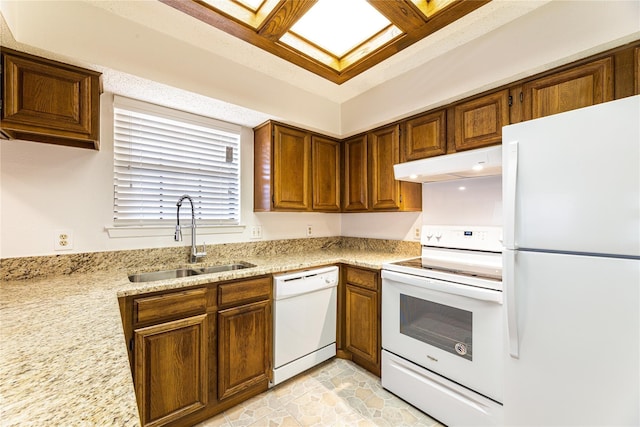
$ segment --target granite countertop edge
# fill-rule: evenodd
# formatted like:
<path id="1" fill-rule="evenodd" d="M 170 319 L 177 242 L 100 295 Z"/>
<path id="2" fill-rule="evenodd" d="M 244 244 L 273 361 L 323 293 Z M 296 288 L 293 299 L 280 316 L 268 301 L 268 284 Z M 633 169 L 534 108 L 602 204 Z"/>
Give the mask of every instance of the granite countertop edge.
<path id="1" fill-rule="evenodd" d="M 127 274 L 152 270 L 148 267 L 133 271 L 116 270 L 91 273 L 82 273 L 25 280 L 2 282 L 0 289 L 0 426 L 39 425 L 62 425 L 139 426 L 138 412 L 117 298 L 153 292 L 190 287 L 204 284 L 341 263 L 379 270 L 384 263 L 415 257 L 407 254 L 336 249 L 318 251 L 310 253 L 248 258 L 241 260 L 256 265 L 250 268 L 154 282 L 130 283 Z"/>

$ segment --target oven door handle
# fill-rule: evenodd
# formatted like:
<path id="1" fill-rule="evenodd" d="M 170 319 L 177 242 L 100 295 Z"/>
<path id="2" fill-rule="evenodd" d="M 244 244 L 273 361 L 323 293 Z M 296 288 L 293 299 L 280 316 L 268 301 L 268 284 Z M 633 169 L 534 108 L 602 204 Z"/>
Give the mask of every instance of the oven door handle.
<path id="1" fill-rule="evenodd" d="M 446 282 L 412 275 L 385 270 L 382 270 L 382 278 L 396 282 L 420 288 L 461 296 L 477 300 L 502 304 L 503 300 L 502 292 L 495 290 L 466 285 L 462 285 L 450 282 Z"/>

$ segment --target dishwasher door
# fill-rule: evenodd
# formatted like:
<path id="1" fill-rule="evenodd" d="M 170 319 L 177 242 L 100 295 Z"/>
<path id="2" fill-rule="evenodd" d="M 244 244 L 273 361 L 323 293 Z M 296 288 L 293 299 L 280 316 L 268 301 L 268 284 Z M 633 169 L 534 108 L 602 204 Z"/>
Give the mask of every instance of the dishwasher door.
<path id="1" fill-rule="evenodd" d="M 303 271 L 274 277 L 274 367 L 271 387 L 336 355 L 336 327 L 338 271 L 337 266 L 318 269 Z"/>

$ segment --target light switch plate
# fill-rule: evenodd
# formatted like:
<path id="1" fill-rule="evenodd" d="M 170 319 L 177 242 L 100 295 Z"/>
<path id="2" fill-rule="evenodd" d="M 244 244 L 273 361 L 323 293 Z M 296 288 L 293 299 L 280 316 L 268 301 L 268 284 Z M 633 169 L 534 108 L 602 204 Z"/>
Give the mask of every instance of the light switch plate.
<path id="1" fill-rule="evenodd" d="M 254 239 L 261 239 L 262 237 L 262 227 L 259 225 L 253 225 L 251 229 L 251 238 Z"/>

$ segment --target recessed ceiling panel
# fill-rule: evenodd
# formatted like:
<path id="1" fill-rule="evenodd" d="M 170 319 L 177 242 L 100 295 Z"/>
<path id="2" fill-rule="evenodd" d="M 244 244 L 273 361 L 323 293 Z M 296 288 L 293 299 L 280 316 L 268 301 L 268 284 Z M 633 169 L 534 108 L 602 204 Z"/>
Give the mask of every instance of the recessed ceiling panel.
<path id="1" fill-rule="evenodd" d="M 264 2 L 264 0 L 232 0 L 234 1 L 254 12 L 254 13 L 258 11 L 261 6 Z"/>
<path id="2" fill-rule="evenodd" d="M 374 66 L 398 52 L 479 8 L 492 0 L 159 0 L 164 3 L 335 83 L 341 84 Z"/>
<path id="3" fill-rule="evenodd" d="M 319 0 L 314 6 L 291 27 L 290 31 L 332 54 L 336 57 L 340 58 L 378 33 L 391 24 L 389 20 L 374 8 L 365 0 Z"/>

